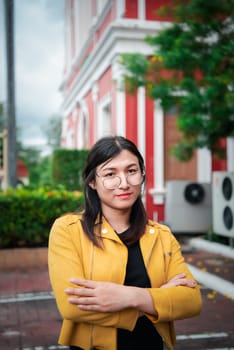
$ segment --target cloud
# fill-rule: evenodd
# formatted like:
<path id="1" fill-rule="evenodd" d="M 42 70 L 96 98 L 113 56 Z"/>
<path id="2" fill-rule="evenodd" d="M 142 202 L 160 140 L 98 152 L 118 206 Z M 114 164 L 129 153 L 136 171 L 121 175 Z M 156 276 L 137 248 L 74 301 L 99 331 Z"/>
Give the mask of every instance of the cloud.
<path id="1" fill-rule="evenodd" d="M 16 118 L 22 140 L 24 144 L 31 145 L 44 143 L 39 139 L 45 139 L 41 129 L 52 115 L 59 114 L 60 106 L 62 97 L 59 91 L 59 86 L 62 80 L 64 41 L 64 26 L 63 22 L 64 12 L 64 0 L 15 0 L 15 55 L 16 105 Z"/>

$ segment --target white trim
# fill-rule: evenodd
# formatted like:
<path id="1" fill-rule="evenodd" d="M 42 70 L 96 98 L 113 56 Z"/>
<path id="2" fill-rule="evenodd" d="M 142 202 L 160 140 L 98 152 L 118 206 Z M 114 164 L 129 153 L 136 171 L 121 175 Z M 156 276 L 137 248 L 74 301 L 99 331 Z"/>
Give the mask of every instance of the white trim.
<path id="1" fill-rule="evenodd" d="M 76 149 L 78 149 L 79 150 L 83 148 L 83 119 L 84 117 L 83 112 L 81 109 L 80 112 L 78 116 L 77 117 L 77 136 Z"/>
<path id="2" fill-rule="evenodd" d="M 161 104 L 160 100 L 155 100 L 154 119 L 154 160 L 155 158 L 154 165 L 154 176 L 156 173 L 156 177 L 154 179 L 154 188 L 149 190 L 149 193 L 153 196 L 153 200 L 154 204 L 163 204 L 165 195 L 164 180 L 164 113 Z"/>
<path id="3" fill-rule="evenodd" d="M 113 28 L 117 29 L 122 32 L 122 37 L 127 38 L 131 41 L 131 35 L 125 35 L 126 32 L 132 32 L 136 35 L 142 40 L 142 44 L 145 44 L 144 39 L 147 34 L 155 35 L 157 31 L 159 31 L 165 28 L 168 28 L 171 24 L 170 22 L 152 21 L 141 21 L 137 19 L 118 18 L 117 20 L 112 22 L 109 26 L 106 31 L 102 36 L 99 43 L 94 49 L 95 52 L 100 51 L 98 47 L 103 44 L 101 42 L 106 42 L 106 38 L 110 36 L 109 31 Z M 95 35 L 95 31 L 98 28 L 92 28 L 89 36 L 83 47 L 80 51 L 80 53 L 76 60 L 77 61 L 72 62 L 70 69 L 64 79 L 63 85 L 70 76 L 74 72 L 81 62 L 87 50 Z M 101 22 L 100 17 L 100 15 L 97 20 Z M 141 50 L 135 50 L 135 52 L 141 52 Z M 100 26 L 98 23 L 96 27 Z M 106 12 L 108 9 L 106 7 Z"/>
<path id="4" fill-rule="evenodd" d="M 123 91 L 117 90 L 116 93 L 116 134 L 118 135 L 125 136 L 126 134 L 126 116 L 125 118 L 126 112 L 125 107 L 126 105 L 125 94 Z"/>
<path id="5" fill-rule="evenodd" d="M 145 89 L 144 87 L 140 87 L 138 90 L 137 102 L 138 120 L 137 118 L 138 126 L 138 147 L 144 159 L 145 159 L 145 132 L 146 134 L 145 127 Z"/>
<path id="6" fill-rule="evenodd" d="M 212 172 L 212 163 L 211 152 L 206 148 L 199 148 L 197 151 L 197 180 L 200 182 L 210 183 L 211 182 Z"/>
<path id="7" fill-rule="evenodd" d="M 74 147 L 74 130 L 70 128 L 67 130 L 66 141 L 66 148 L 71 149 L 75 148 Z"/>
<path id="8" fill-rule="evenodd" d="M 145 0 L 138 0 L 138 18 L 141 20 L 145 20 Z"/>
<path id="9" fill-rule="evenodd" d="M 227 171 L 232 171 L 230 172 L 234 171 L 234 137 L 228 137 L 227 140 Z"/>
<path id="10" fill-rule="evenodd" d="M 93 128 L 94 140 L 98 139 L 97 138 L 97 121 L 98 109 L 97 105 L 98 97 L 98 86 L 97 82 L 94 82 L 92 86 L 92 93 L 93 111 L 93 122 L 94 120 Z M 89 141 L 90 143 L 90 140 Z"/>
<path id="11" fill-rule="evenodd" d="M 146 35 L 154 34 L 163 27 L 163 23 L 155 22 L 143 22 L 144 25 L 140 25 L 140 21 L 124 20 L 118 20 L 110 25 L 104 33 L 100 41 L 82 67 L 79 74 L 76 78 L 74 84 L 70 89 L 65 98 L 61 107 L 64 112 L 65 109 L 67 114 L 71 111 L 75 100 L 80 100 L 91 89 L 91 85 L 93 80 L 97 81 L 103 73 L 110 65 L 111 62 L 121 53 L 131 53 L 138 52 L 147 55 L 153 54 L 153 48 L 144 41 Z M 78 59 L 69 72 L 62 84 L 61 89 L 68 82 L 68 78 L 73 74 L 79 62 L 79 60 L 82 55 L 80 54 Z"/>
<path id="12" fill-rule="evenodd" d="M 115 128 L 116 135 L 126 136 L 126 109 L 125 111 L 126 106 L 125 93 L 123 89 L 122 88 L 122 82 L 121 78 L 122 74 L 122 68 L 118 61 L 119 57 L 117 56 L 113 62 L 112 67 L 112 78 L 114 82 L 116 90 L 116 99 L 115 103 L 116 105 L 115 109 L 116 113 Z"/>
<path id="13" fill-rule="evenodd" d="M 105 114 L 106 116 L 105 109 L 108 107 L 112 108 L 111 107 L 111 95 L 109 92 L 108 94 L 104 96 L 102 100 L 98 103 L 98 107 L 97 112 L 98 110 L 97 117 L 97 137 L 98 139 L 104 136 L 108 135 L 108 136 L 110 135 L 111 127 L 111 114 L 109 115 L 110 121 L 110 131 L 108 130 L 106 132 L 106 127 L 108 128 L 108 126 L 106 122 L 106 120 L 104 120 Z"/>
<path id="14" fill-rule="evenodd" d="M 117 0 L 116 3 L 116 14 L 117 18 L 122 18 L 124 16 L 125 10 L 125 0 Z"/>
<path id="15" fill-rule="evenodd" d="M 87 148 L 87 129 L 89 128 L 89 124 L 88 109 L 86 104 L 84 100 L 83 99 L 80 103 L 80 110 L 78 115 L 77 116 L 77 139 L 76 148 L 79 149 L 84 149 L 86 146 Z"/>
<path id="16" fill-rule="evenodd" d="M 74 13 L 74 17 L 75 25 L 74 23 L 75 35 L 75 39 L 74 37 L 75 45 L 75 55 L 74 55 L 76 58 L 79 53 L 80 47 L 79 43 L 80 44 L 81 33 L 79 20 L 80 6 L 80 2 L 76 2 L 78 1 L 74 2 L 74 8 L 75 6 Z"/>

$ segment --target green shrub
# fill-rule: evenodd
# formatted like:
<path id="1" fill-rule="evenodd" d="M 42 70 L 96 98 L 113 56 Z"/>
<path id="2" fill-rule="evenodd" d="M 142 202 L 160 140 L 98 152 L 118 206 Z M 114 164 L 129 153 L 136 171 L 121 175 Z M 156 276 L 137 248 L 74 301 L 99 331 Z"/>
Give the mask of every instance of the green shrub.
<path id="1" fill-rule="evenodd" d="M 0 248 L 17 247 L 21 247 L 46 246 L 48 242 L 48 237 L 53 221 L 59 216 L 68 212 L 73 212 L 81 209 L 83 205 L 83 193 L 76 191 L 68 191 L 61 187 L 56 189 L 41 188 L 36 190 L 31 190 L 26 188 L 12 189 L 2 192 L 0 192 Z"/>

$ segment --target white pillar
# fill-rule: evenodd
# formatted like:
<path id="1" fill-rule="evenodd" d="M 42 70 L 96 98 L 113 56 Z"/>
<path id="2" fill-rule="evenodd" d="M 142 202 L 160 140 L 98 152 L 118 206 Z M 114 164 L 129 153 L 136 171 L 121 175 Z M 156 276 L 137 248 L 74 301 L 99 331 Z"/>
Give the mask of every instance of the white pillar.
<path id="1" fill-rule="evenodd" d="M 92 93 L 93 111 L 93 117 L 94 123 L 92 127 L 93 128 L 94 142 L 97 140 L 97 110 L 98 92 L 98 86 L 96 82 L 95 82 L 92 87 Z M 91 125 L 90 126 L 91 128 Z M 90 140 L 89 141 L 90 143 Z"/>
<path id="2" fill-rule="evenodd" d="M 138 147 L 144 159 L 145 159 L 145 139 L 146 135 L 145 128 L 146 125 L 145 120 L 145 89 L 144 87 L 140 87 L 138 90 L 137 102 L 138 104 L 137 108 L 138 112 Z"/>
<path id="3" fill-rule="evenodd" d="M 122 18 L 125 12 L 125 1 L 123 0 L 117 0 L 116 3 L 116 14 L 117 18 Z"/>
<path id="4" fill-rule="evenodd" d="M 145 4 L 146 0 L 138 0 L 138 19 L 143 20 L 145 20 Z"/>
<path id="5" fill-rule="evenodd" d="M 112 78 L 115 83 L 116 87 L 116 109 L 115 113 L 116 117 L 116 133 L 117 135 L 126 136 L 126 111 L 125 107 L 126 103 L 125 98 L 125 93 L 123 89 L 122 90 L 122 85 L 123 83 L 121 79 L 122 79 L 123 69 L 118 62 L 119 57 L 118 56 L 114 62 L 113 61 L 112 68 Z"/>
<path id="6" fill-rule="evenodd" d="M 212 165 L 211 152 L 206 148 L 199 148 L 197 151 L 197 180 L 200 182 L 210 183 L 211 182 L 212 172 Z"/>
<path id="7" fill-rule="evenodd" d="M 234 170 L 234 137 L 228 137 L 227 140 L 227 170 L 231 172 L 233 172 Z"/>
<path id="8" fill-rule="evenodd" d="M 153 197 L 154 204 L 163 204 L 164 202 L 165 191 L 164 184 L 164 115 L 160 100 L 155 100 L 154 121 L 154 157 L 155 161 L 154 162 L 154 188 L 150 190 L 150 193 Z"/>

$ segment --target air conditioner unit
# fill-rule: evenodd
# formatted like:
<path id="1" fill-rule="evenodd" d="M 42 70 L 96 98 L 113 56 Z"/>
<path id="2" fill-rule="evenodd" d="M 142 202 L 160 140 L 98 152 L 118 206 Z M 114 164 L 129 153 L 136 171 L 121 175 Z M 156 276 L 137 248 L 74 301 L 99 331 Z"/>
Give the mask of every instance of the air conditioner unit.
<path id="1" fill-rule="evenodd" d="M 166 186 L 165 209 L 165 223 L 169 226 L 173 233 L 182 233 L 186 234 L 206 233 L 211 228 L 212 220 L 212 212 L 211 184 L 207 183 L 203 183 L 180 180 L 172 180 L 167 182 Z"/>
<path id="2" fill-rule="evenodd" d="M 215 171 L 213 172 L 212 187 L 212 201 L 213 213 L 212 217 L 213 231 L 218 234 L 228 237 L 234 238 L 234 172 Z"/>

